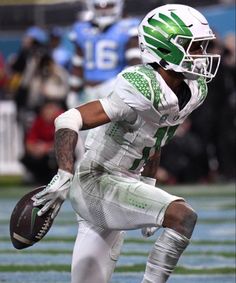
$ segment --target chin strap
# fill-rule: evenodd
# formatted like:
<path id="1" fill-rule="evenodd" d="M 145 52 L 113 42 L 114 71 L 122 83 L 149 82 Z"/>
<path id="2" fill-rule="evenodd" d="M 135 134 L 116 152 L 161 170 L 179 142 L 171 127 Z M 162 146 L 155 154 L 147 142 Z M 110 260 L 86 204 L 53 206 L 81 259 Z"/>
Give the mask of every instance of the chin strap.
<path id="1" fill-rule="evenodd" d="M 165 283 L 168 279 L 170 275 L 173 271 L 181 255 L 189 243 L 189 239 L 173 230 L 166 227 L 162 233 L 155 243 L 149 255 L 144 276 L 142 283 Z"/>

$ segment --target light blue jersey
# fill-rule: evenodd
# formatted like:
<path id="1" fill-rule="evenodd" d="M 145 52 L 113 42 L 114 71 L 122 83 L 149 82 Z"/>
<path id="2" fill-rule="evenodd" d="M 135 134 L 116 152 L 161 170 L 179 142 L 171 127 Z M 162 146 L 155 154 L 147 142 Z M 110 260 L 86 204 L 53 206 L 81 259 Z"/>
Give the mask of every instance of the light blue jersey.
<path id="1" fill-rule="evenodd" d="M 74 25 L 72 33 L 75 39 L 75 43 L 81 48 L 84 55 L 84 63 L 83 67 L 84 71 L 84 77 L 86 81 L 97 81 L 102 82 L 116 76 L 127 64 L 125 53 L 126 47 L 129 40 L 135 33 L 135 29 L 137 34 L 137 28 L 139 23 L 138 19 L 131 18 L 129 19 L 124 19 L 115 23 L 102 32 L 90 22 L 79 22 Z"/>

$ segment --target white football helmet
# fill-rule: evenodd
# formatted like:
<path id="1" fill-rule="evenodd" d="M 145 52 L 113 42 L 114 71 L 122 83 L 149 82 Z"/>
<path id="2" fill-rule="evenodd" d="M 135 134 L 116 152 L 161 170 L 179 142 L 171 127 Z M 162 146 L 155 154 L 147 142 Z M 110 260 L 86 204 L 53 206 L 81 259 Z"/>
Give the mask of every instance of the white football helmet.
<path id="1" fill-rule="evenodd" d="M 87 0 L 88 8 L 93 14 L 93 22 L 97 24 L 99 27 L 104 28 L 110 25 L 120 19 L 122 15 L 124 0 Z"/>
<path id="2" fill-rule="evenodd" d="M 141 52 L 141 56 L 144 63 L 157 63 L 166 70 L 171 70 L 183 73 L 186 78 L 194 80 L 200 76 L 204 77 L 209 81 L 216 75 L 220 61 L 220 55 L 207 53 L 207 48 L 209 40 L 215 39 L 215 36 L 210 28 L 206 18 L 199 12 L 193 8 L 185 5 L 175 4 L 168 4 L 155 9 L 148 13 L 139 25 L 139 41 Z"/>

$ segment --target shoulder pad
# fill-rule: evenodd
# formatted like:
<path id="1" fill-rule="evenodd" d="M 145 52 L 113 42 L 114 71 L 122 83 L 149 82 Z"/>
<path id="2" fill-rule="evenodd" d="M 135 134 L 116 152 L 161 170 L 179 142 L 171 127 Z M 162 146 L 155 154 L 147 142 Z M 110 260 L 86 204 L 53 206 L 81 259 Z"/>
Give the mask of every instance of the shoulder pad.
<path id="1" fill-rule="evenodd" d="M 90 31 L 89 31 L 91 28 L 92 27 L 90 22 L 80 21 L 82 22 L 77 22 L 73 25 L 72 29 L 69 33 L 68 36 L 70 40 L 78 44 L 79 44 L 84 41 L 84 39 Z"/>
<path id="2" fill-rule="evenodd" d="M 155 109 L 157 109 L 159 104 L 160 100 L 161 91 L 159 83 L 157 80 L 154 69 L 151 66 L 147 65 L 139 65 L 134 67 L 128 68 L 124 71 L 121 73 L 122 77 L 126 80 L 137 90 L 146 98 L 151 101 Z"/>

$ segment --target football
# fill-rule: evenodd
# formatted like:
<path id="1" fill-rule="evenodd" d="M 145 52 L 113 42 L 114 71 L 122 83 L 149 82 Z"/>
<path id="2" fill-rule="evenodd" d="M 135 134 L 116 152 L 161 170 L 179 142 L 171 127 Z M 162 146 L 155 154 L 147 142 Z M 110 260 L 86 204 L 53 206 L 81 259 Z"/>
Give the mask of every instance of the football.
<path id="1" fill-rule="evenodd" d="M 43 206 L 36 206 L 38 207 L 33 206 L 33 202 L 34 202 L 31 198 L 36 194 L 41 191 L 46 187 L 42 186 L 33 190 L 26 194 L 19 200 L 14 209 L 11 215 L 10 222 L 10 235 L 13 246 L 17 249 L 23 249 L 31 246 L 42 239 L 46 235 L 50 228 L 53 222 L 51 215 L 53 210 L 49 209 L 46 213 L 41 216 L 38 216 L 37 213 Z"/>

